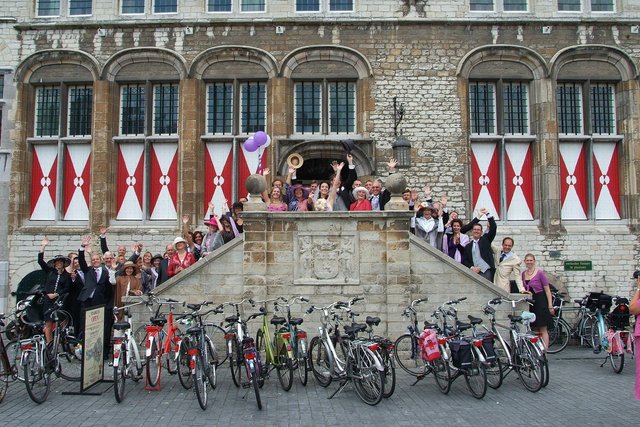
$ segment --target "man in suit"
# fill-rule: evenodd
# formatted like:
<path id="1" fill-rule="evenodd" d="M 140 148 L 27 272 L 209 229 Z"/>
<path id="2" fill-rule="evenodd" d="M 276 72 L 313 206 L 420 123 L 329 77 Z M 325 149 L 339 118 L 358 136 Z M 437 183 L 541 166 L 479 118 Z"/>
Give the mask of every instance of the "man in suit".
<path id="1" fill-rule="evenodd" d="M 383 182 L 379 179 L 377 179 L 372 182 L 370 192 L 371 196 L 368 198 L 372 206 L 372 210 L 384 210 L 385 205 L 390 201 L 391 197 L 391 193 L 385 187 L 383 190 Z M 387 162 L 388 172 L 389 175 L 395 173 L 395 169 L 397 165 L 397 161 L 392 158 Z"/>
<path id="2" fill-rule="evenodd" d="M 485 207 L 479 210 L 479 216 L 473 219 L 472 234 L 472 239 L 465 247 L 464 257 L 463 261 L 465 266 L 469 267 L 472 271 L 481 275 L 486 279 L 493 282 L 495 267 L 495 262 L 491 245 L 495 237 L 497 230 L 497 226 L 495 220 Z M 486 214 L 489 224 L 489 231 L 485 234 L 482 226 L 479 222 L 479 218 Z"/>
<path id="3" fill-rule="evenodd" d="M 495 267 L 494 284 L 508 292 L 516 291 L 511 289 L 511 281 L 514 280 L 517 286 L 517 292 L 525 293 L 521 275 L 521 259 L 512 250 L 515 241 L 510 237 L 505 237 L 502 241 L 502 248 L 496 245 L 492 245 L 494 256 Z"/>
<path id="4" fill-rule="evenodd" d="M 174 254 L 175 250 L 173 244 L 168 244 L 166 247 L 166 256 L 161 260 L 158 273 L 158 277 L 156 286 L 158 286 L 169 278 L 168 271 L 168 267 L 169 261 Z"/>
<path id="5" fill-rule="evenodd" d="M 84 310 L 99 305 L 105 305 L 104 337 L 103 344 L 104 351 L 103 356 L 108 358 L 109 354 L 111 332 L 111 328 L 113 321 L 113 315 L 112 311 L 114 302 L 113 287 L 116 283 L 115 276 L 115 271 L 107 269 L 102 263 L 100 255 L 96 254 L 91 254 L 91 266 L 88 265 L 85 256 L 85 248 L 90 245 L 91 240 L 91 236 L 84 236 L 81 241 L 81 245 L 78 255 L 78 262 L 84 277 L 84 285 L 78 297 Z M 83 334 L 84 332 L 84 318 L 83 320 Z"/>

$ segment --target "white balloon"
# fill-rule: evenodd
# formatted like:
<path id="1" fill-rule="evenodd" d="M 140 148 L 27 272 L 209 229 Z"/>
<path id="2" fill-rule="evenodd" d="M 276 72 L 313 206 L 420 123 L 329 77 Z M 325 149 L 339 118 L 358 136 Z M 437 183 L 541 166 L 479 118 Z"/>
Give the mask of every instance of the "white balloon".
<path id="1" fill-rule="evenodd" d="M 271 139 L 269 135 L 267 133 L 267 139 L 266 143 L 261 147 L 265 148 L 268 147 L 271 143 Z"/>

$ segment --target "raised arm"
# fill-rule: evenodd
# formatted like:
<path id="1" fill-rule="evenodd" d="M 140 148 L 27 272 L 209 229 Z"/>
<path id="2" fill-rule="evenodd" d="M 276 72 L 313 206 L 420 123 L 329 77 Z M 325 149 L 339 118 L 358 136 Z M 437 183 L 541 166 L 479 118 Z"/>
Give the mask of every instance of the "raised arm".
<path id="1" fill-rule="evenodd" d="M 48 238 L 45 235 L 41 242 L 41 246 L 40 250 L 38 254 L 38 264 L 40 265 L 41 269 L 45 271 L 45 272 L 49 272 L 51 269 L 44 260 L 44 254 L 46 246 L 49 244 Z"/>
<path id="2" fill-rule="evenodd" d="M 106 235 L 109 228 L 103 225 L 100 228 L 100 244 L 101 250 L 103 254 L 109 251 L 109 248 L 108 248 Z"/>

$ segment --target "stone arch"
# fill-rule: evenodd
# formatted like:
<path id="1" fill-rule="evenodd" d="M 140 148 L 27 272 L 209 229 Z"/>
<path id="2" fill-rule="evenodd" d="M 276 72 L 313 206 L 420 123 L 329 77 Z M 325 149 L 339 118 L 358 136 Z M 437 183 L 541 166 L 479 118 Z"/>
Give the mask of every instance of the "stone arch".
<path id="1" fill-rule="evenodd" d="M 219 46 L 208 49 L 197 55 L 189 69 L 188 74 L 190 78 L 201 79 L 206 69 L 213 64 L 218 62 L 231 61 L 248 62 L 259 65 L 264 68 L 269 78 L 276 77 L 278 72 L 277 67 L 277 62 L 271 54 L 261 49 L 250 47 L 234 45 L 228 46 Z"/>
<path id="2" fill-rule="evenodd" d="M 178 73 L 180 80 L 184 80 L 187 75 L 187 67 L 186 62 L 182 56 L 171 50 L 162 48 L 150 47 L 141 47 L 135 48 L 125 49 L 113 55 L 105 64 L 101 74 L 103 79 L 114 82 L 120 70 L 128 65 L 142 63 L 151 63 L 153 62 L 166 64 L 172 66 Z"/>
<path id="3" fill-rule="evenodd" d="M 28 83 L 33 73 L 42 67 L 56 65 L 77 65 L 83 67 L 88 70 L 94 80 L 98 80 L 100 75 L 100 66 L 96 58 L 84 52 L 78 50 L 60 49 L 51 49 L 37 52 L 27 57 L 17 68 L 15 76 L 16 81 L 20 83 Z"/>
<path id="4" fill-rule="evenodd" d="M 305 62 L 320 61 L 333 61 L 346 63 L 351 65 L 357 71 L 359 80 L 373 76 L 373 71 L 371 65 L 364 55 L 354 49 L 342 46 L 326 45 L 316 45 L 303 47 L 295 50 L 290 53 L 283 59 L 280 73 L 282 77 L 291 78 L 293 72 L 297 66 Z"/>
<path id="5" fill-rule="evenodd" d="M 476 48 L 466 54 L 459 63 L 457 70 L 457 76 L 468 79 L 471 74 L 474 67 L 484 62 L 491 61 L 499 61 L 514 62 L 526 66 L 531 72 L 535 80 L 539 80 L 545 78 L 548 73 L 548 67 L 543 57 L 533 50 L 525 47 L 513 45 L 488 45 Z"/>
<path id="6" fill-rule="evenodd" d="M 634 62 L 625 52 L 620 49 L 604 45 L 586 45 L 582 46 L 573 46 L 562 49 L 556 53 L 550 62 L 550 76 L 555 81 L 563 67 L 573 62 L 580 61 L 589 61 L 604 62 L 609 64 L 617 69 L 621 80 L 626 81 L 632 80 L 638 77 L 638 69 Z"/>
<path id="7" fill-rule="evenodd" d="M 283 149 L 278 158 L 276 169 L 279 174 L 286 176 L 288 167 L 287 163 L 287 159 L 290 154 L 297 153 L 301 155 L 304 159 L 316 158 L 337 159 L 344 159 L 345 155 L 344 147 L 340 141 L 314 139 L 312 140 L 301 141 L 290 145 Z M 364 141 L 364 146 L 360 147 L 357 141 L 355 147 L 351 153 L 353 157 L 358 176 L 364 176 L 373 175 L 375 170 L 375 165 L 371 156 L 367 151 L 369 145 Z"/>

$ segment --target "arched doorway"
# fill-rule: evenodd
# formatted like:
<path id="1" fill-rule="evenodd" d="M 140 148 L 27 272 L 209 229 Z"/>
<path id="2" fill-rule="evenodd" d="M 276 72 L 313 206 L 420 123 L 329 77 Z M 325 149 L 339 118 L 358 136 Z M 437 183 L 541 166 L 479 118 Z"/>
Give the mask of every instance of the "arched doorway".
<path id="1" fill-rule="evenodd" d="M 297 180 L 302 180 L 306 184 L 313 180 L 322 181 L 328 181 L 333 174 L 333 170 L 331 166 L 331 161 L 338 159 L 320 158 L 313 158 L 311 159 L 305 159 L 301 168 L 297 170 L 296 176 Z"/>

